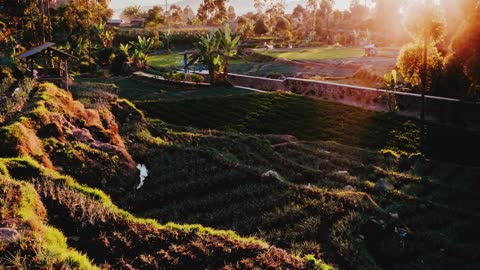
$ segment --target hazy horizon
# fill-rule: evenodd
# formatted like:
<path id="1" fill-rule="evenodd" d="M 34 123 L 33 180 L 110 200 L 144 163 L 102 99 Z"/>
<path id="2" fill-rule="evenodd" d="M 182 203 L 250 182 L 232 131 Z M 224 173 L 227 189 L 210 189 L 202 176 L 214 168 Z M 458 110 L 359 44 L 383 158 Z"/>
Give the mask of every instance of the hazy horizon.
<path id="1" fill-rule="evenodd" d="M 127 6 L 135 5 L 148 6 L 159 5 L 164 6 L 166 1 L 160 0 L 112 0 L 110 4 L 111 8 L 117 11 L 122 9 Z M 351 0 L 335 0 L 335 8 L 337 9 L 344 10 L 348 8 Z M 231 1 L 230 0 L 229 5 L 233 5 L 241 13 L 246 10 L 253 9 L 253 4 L 249 5 L 243 5 L 239 6 Z M 286 0 L 287 4 L 287 12 L 288 10 L 288 3 L 294 3 L 294 5 L 300 3 L 306 6 L 307 0 Z M 168 5 L 173 4 L 180 2 L 186 2 L 183 0 L 170 0 Z M 371 5 L 371 0 L 366 1 Z M 119 12 L 116 12 L 115 15 L 119 15 Z M 291 4 L 289 9 L 293 9 Z M 191 7 L 195 9 L 198 7 Z"/>

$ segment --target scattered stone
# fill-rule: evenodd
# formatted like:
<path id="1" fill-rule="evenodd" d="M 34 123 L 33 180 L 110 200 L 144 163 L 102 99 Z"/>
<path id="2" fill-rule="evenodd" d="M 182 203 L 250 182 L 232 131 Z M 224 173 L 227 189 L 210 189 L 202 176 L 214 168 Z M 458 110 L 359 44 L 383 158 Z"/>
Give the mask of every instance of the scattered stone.
<path id="1" fill-rule="evenodd" d="M 15 242 L 19 239 L 20 235 L 20 234 L 17 230 L 9 228 L 0 228 L 0 243 L 7 244 L 9 244 Z"/>
<path id="2" fill-rule="evenodd" d="M 333 174 L 336 176 L 342 177 L 346 177 L 350 176 L 349 172 L 347 171 L 338 171 Z"/>
<path id="3" fill-rule="evenodd" d="M 390 213 L 390 215 L 392 218 L 399 219 L 399 214 L 397 213 Z"/>
<path id="4" fill-rule="evenodd" d="M 348 185 L 344 187 L 343 190 L 348 191 L 354 191 L 355 189 L 353 186 L 349 185 Z"/>
<path id="5" fill-rule="evenodd" d="M 378 190 L 390 191 L 395 189 L 395 187 L 390 183 L 382 179 L 375 184 L 375 189 Z"/>
<path id="6" fill-rule="evenodd" d="M 270 170 L 266 172 L 261 175 L 263 179 L 264 178 L 273 178 L 282 182 L 284 181 L 282 177 L 275 171 L 274 170 Z"/>
<path id="7" fill-rule="evenodd" d="M 69 239 L 69 240 L 77 242 L 81 239 L 80 238 L 79 236 L 72 236 L 67 238 Z"/>

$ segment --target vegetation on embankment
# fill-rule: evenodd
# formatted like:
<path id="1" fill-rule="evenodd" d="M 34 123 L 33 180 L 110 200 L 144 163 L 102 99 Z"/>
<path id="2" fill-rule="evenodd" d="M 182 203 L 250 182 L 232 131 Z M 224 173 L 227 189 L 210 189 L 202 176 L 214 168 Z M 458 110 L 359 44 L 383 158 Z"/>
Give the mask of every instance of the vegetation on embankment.
<path id="1" fill-rule="evenodd" d="M 376 150 L 384 149 L 391 149 L 400 152 L 415 153 L 420 152 L 420 133 L 421 127 L 419 121 L 391 114 L 379 113 L 339 104 L 317 100 L 293 94 L 277 93 L 259 94 L 240 95 L 222 98 L 212 98 L 189 100 L 183 100 L 174 102 L 159 100 L 145 100 L 140 96 L 133 100 L 137 107 L 145 112 L 147 117 L 161 119 L 165 122 L 181 126 L 189 126 L 252 134 L 292 134 L 301 140 L 315 141 L 320 140 L 335 141 L 339 143 L 348 145 Z M 438 159 L 454 162 L 466 163 L 479 165 L 478 153 L 480 149 L 478 142 L 479 131 L 469 131 L 459 128 L 447 127 L 434 124 L 426 124 L 427 138 L 425 144 L 427 156 Z"/>
<path id="2" fill-rule="evenodd" d="M 49 84 L 39 86 L 28 109 L 9 125 L 0 128 L 1 140 L 10 142 L 2 145 L 0 165 L 2 192 L 7 197 L 3 201 L 10 200 L 10 195 L 18 201 L 2 204 L 2 226 L 19 229 L 21 240 L 0 247 L 1 259 L 8 265 L 12 262 L 14 268 L 20 266 L 29 269 L 41 269 L 45 267 L 59 269 L 67 265 L 72 268 L 91 269 L 95 267 L 89 260 L 99 267 L 107 269 L 206 269 L 259 269 L 313 269 L 327 266 L 309 257 L 305 259 L 291 255 L 260 240 L 242 237 L 231 231 L 214 230 L 200 225 L 159 224 L 155 221 L 136 218 L 127 212 L 117 207 L 104 192 L 93 187 L 105 189 L 113 195 L 131 193 L 135 188 L 128 175 L 137 176 L 132 169 L 133 161 L 128 153 L 118 132 L 117 117 L 122 119 L 123 123 L 144 125 L 142 113 L 134 108 L 128 101 L 115 99 L 107 102 L 111 96 L 106 93 L 97 98 L 97 109 L 87 108 L 82 104 L 73 100 L 70 94 Z M 25 187 L 20 195 L 11 190 L 10 185 Z M 61 231 L 46 227 L 47 221 Z M 84 252 L 87 256 L 81 255 L 71 248 Z M 10 253 L 15 256 L 14 260 L 9 260 Z M 148 131 L 141 133 L 149 138 Z M 60 173 L 67 173 L 72 176 L 65 176 Z M 30 204 L 18 203 L 24 200 Z M 109 111 L 110 106 L 116 117 Z"/>
<path id="3" fill-rule="evenodd" d="M 263 136 L 198 130 L 169 125 L 152 118 L 149 130 L 159 141 L 147 140 L 133 127 L 122 129 L 122 134 L 130 134 L 129 149 L 133 156 L 147 165 L 150 175 L 141 189 L 121 199 L 120 203 L 134 212 L 161 221 L 174 221 L 182 223 L 199 223 L 218 228 L 232 229 L 243 235 L 255 235 L 292 252 L 312 253 L 343 269 L 407 269 L 423 265 L 430 269 L 445 269 L 449 265 L 473 265 L 478 258 L 474 251 L 479 238 L 463 238 L 463 235 L 473 234 L 480 219 L 475 212 L 480 204 L 474 191 L 478 186 L 476 179 L 480 174 L 478 169 L 424 160 L 422 156 L 385 151 L 381 153 L 327 142 L 300 142 L 290 136 Z M 393 190 L 385 191 L 375 186 L 382 180 L 393 184 Z"/>

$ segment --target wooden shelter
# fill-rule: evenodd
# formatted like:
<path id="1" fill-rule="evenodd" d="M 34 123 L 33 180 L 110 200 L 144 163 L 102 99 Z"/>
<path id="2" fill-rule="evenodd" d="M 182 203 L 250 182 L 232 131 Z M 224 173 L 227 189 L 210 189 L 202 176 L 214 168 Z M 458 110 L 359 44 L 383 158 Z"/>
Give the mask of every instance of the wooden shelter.
<path id="1" fill-rule="evenodd" d="M 79 60 L 74 56 L 55 48 L 55 43 L 49 42 L 21 54 L 16 58 L 25 60 L 32 77 L 39 81 L 47 81 L 55 83 L 69 91 L 68 60 Z M 42 67 L 37 69 L 36 65 Z"/>

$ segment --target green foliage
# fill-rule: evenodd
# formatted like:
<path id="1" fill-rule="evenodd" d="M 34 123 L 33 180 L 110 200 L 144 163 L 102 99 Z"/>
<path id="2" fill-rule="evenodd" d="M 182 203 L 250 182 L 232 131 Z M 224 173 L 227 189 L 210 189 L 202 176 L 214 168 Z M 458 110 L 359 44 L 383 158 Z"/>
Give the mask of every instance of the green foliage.
<path id="1" fill-rule="evenodd" d="M 131 19 L 144 17 L 146 14 L 142 11 L 142 7 L 139 5 L 131 5 L 133 6 L 129 6 L 125 7 L 120 16 L 121 18 L 129 20 Z"/>
<path id="2" fill-rule="evenodd" d="M 418 43 L 412 43 L 403 47 L 398 58 L 397 65 L 401 74 L 405 81 L 416 87 L 422 87 L 422 76 L 424 68 L 424 60 L 423 62 L 424 50 L 423 45 Z M 441 73 L 443 64 L 443 57 L 436 47 L 431 44 L 428 46 L 427 63 L 427 89 L 429 89 Z"/>
<path id="3" fill-rule="evenodd" d="M 197 83 L 203 83 L 204 81 L 204 77 L 200 75 L 196 74 L 190 74 L 190 78 L 192 82 Z"/>
<path id="4" fill-rule="evenodd" d="M 192 55 L 190 60 L 187 66 L 191 65 L 198 61 L 206 65 L 209 71 L 210 81 L 213 85 L 216 81 L 216 78 L 218 73 L 223 69 L 221 58 L 220 47 L 221 41 L 218 37 L 217 33 L 213 28 L 209 34 L 200 37 L 199 41 L 196 45 L 196 52 Z"/>
<path id="5" fill-rule="evenodd" d="M 154 42 L 153 38 L 149 38 L 140 36 L 138 36 L 138 42 L 135 43 L 131 42 L 131 43 L 135 48 L 134 54 L 132 56 L 132 60 L 135 66 L 139 68 L 144 68 L 147 66 L 147 62 L 148 56 L 153 48 L 154 46 Z"/>
<path id="6" fill-rule="evenodd" d="M 480 19 L 480 4 L 474 9 L 470 10 L 469 14 L 467 14 L 465 21 L 463 25 L 456 34 L 451 44 L 452 52 L 447 59 L 446 64 L 447 73 L 446 74 L 449 86 L 452 87 L 452 91 L 465 89 L 464 83 L 468 84 L 468 94 L 460 96 L 478 97 L 480 92 L 480 53 L 477 48 L 477 44 L 480 44 L 480 29 L 478 26 L 478 22 Z"/>
<path id="7" fill-rule="evenodd" d="M 164 78 L 168 80 L 175 81 L 184 81 L 186 77 L 185 73 L 169 72 L 165 74 L 164 73 Z"/>
<path id="8" fill-rule="evenodd" d="M 266 34 L 270 32 L 269 26 L 267 24 L 264 18 L 262 17 L 261 17 L 255 22 L 254 29 L 255 30 L 253 30 L 255 34 L 260 36 Z"/>
<path id="9" fill-rule="evenodd" d="M 405 25 L 406 29 L 410 34 L 417 44 L 424 44 L 426 39 L 427 45 L 431 43 L 434 45 L 441 43 L 446 33 L 446 21 L 440 7 L 431 0 L 427 0 L 417 5 L 411 5 L 409 10 L 407 11 Z"/>
<path id="10" fill-rule="evenodd" d="M 129 61 L 129 57 L 125 52 L 125 51 L 121 49 L 116 53 L 115 57 L 112 62 L 111 69 L 112 73 L 115 75 L 122 75 L 122 70 L 124 63 L 128 62 Z"/>
<path id="11" fill-rule="evenodd" d="M 228 20 L 228 15 L 226 5 L 228 1 L 224 0 L 202 0 L 197 12 L 197 16 L 199 20 L 209 25 L 220 25 L 224 23 Z"/>

